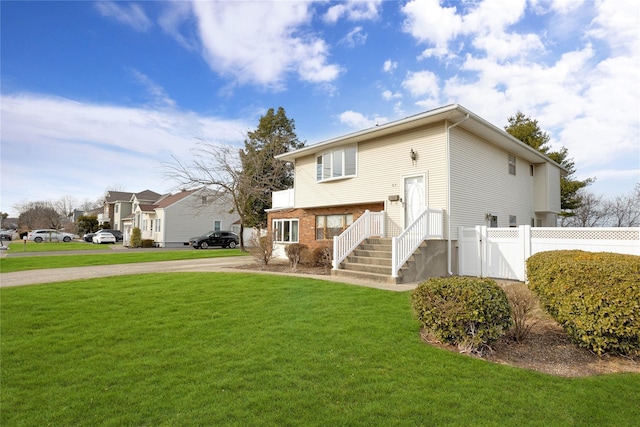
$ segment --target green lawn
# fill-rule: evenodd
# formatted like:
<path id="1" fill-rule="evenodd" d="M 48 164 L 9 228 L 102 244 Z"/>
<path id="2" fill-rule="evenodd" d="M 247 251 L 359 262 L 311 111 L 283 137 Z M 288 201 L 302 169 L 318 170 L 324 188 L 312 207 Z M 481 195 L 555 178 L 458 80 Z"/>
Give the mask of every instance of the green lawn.
<path id="1" fill-rule="evenodd" d="M 210 249 L 204 250 L 149 251 L 139 252 L 127 250 L 97 254 L 82 254 L 45 256 L 33 256 L 0 258 L 0 272 L 4 273 L 38 269 L 73 267 L 149 262 L 208 258 L 238 256 L 245 256 L 249 254 L 236 249 Z"/>
<path id="2" fill-rule="evenodd" d="M 68 251 L 91 250 L 110 250 L 112 245 L 102 244 L 104 245 L 93 244 L 86 242 L 75 241 L 69 242 L 44 242 L 38 243 L 31 241 L 23 242 L 25 241 L 12 241 L 7 244 L 10 253 L 17 252 L 53 252 Z"/>
<path id="3" fill-rule="evenodd" d="M 640 375 L 613 375 L 574 379 L 560 378 L 481 361 L 428 346 L 419 339 L 419 326 L 410 308 L 410 293 L 398 293 L 309 279 L 254 274 L 202 273 L 174 273 L 116 277 L 45 285 L 1 289 L 1 425 L 106 426 L 139 425 L 162 426 L 228 425 L 233 426 L 293 426 L 558 425 L 631 426 L 640 420 Z"/>

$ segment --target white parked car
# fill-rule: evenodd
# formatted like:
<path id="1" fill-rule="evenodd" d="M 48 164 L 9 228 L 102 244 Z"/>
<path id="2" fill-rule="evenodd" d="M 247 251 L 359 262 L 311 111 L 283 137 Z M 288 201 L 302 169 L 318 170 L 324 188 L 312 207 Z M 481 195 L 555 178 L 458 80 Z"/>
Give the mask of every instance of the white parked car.
<path id="1" fill-rule="evenodd" d="M 69 242 L 75 239 L 75 234 L 68 233 L 53 229 L 37 229 L 39 230 L 34 230 L 28 233 L 27 239 L 36 243 L 52 241 L 59 242 Z"/>
<path id="2" fill-rule="evenodd" d="M 92 242 L 95 244 L 110 243 L 116 244 L 116 238 L 112 233 L 104 231 L 99 231 L 94 234 L 92 238 Z"/>

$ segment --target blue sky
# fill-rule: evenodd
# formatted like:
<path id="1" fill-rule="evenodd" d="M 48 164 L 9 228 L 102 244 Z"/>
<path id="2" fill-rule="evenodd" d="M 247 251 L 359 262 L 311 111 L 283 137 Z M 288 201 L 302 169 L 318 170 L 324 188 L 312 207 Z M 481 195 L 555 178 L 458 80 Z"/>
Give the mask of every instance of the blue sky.
<path id="1" fill-rule="evenodd" d="M 161 2 L 1 1 L 1 40 L 1 172 L 0 211 L 16 215 L 15 205 L 26 201 L 55 200 L 70 196 L 79 202 L 97 199 L 108 187 L 133 192 L 149 189 L 162 193 L 176 190 L 175 184 L 163 174 L 161 164 L 175 156 L 188 160 L 198 139 L 241 146 L 246 132 L 254 129 L 268 108 L 282 106 L 294 121 L 299 138 L 309 144 L 456 102 L 501 128 L 519 110 L 533 118 L 551 135 L 553 148 L 567 147 L 576 164 L 578 178 L 597 177 L 589 191 L 609 197 L 629 193 L 640 178 L 640 3 L 635 0 L 511 0 L 302 2 L 190 1 Z"/>

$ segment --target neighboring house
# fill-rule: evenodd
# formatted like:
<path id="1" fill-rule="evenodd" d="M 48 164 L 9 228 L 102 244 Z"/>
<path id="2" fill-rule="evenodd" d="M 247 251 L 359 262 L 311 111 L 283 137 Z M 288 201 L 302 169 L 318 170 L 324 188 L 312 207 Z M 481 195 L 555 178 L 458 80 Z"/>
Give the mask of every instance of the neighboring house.
<path id="1" fill-rule="evenodd" d="M 134 198 L 137 203 L 151 204 L 160 198 L 161 195 L 150 190 L 146 190 L 141 192 L 136 193 L 113 191 L 108 191 L 103 202 L 103 209 L 102 213 L 98 215 L 98 220 L 99 224 L 110 223 L 110 228 L 123 231 L 123 220 L 132 213 Z"/>
<path id="2" fill-rule="evenodd" d="M 273 204 L 268 213 L 270 230 L 276 243 L 276 253 L 281 256 L 285 245 L 298 242 L 313 248 L 327 246 L 333 249 L 334 274 L 359 275 L 352 269 L 371 273 L 369 278 L 396 283 L 420 280 L 432 276 L 455 274 L 457 230 L 459 226 L 484 225 L 496 227 L 515 227 L 520 225 L 555 226 L 560 207 L 560 176 L 565 170 L 549 158 L 459 105 L 449 105 L 404 119 L 318 143 L 276 157 L 295 164 L 295 183 L 293 189 L 273 193 Z M 376 235 L 394 240 L 364 241 L 381 247 L 359 248 L 370 252 L 352 252 L 362 241 Z"/>
<path id="3" fill-rule="evenodd" d="M 124 224 L 123 232 L 125 246 L 129 243 L 132 229 L 136 227 L 140 228 L 142 239 L 149 239 L 154 241 L 154 245 L 158 247 L 179 247 L 188 246 L 189 238 L 201 235 L 213 230 L 233 230 L 234 224 L 240 218 L 236 213 L 230 213 L 230 204 L 228 198 L 204 188 L 191 190 L 184 190 L 178 193 L 162 196 L 151 204 L 141 203 L 135 195 L 133 199 L 133 212 L 123 220 Z"/>

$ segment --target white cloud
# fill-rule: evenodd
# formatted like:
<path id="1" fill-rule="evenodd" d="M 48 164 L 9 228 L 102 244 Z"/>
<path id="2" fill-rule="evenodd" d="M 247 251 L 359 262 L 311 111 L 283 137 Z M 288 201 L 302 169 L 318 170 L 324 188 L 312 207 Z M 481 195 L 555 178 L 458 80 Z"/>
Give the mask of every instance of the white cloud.
<path id="1" fill-rule="evenodd" d="M 398 63 L 396 61 L 392 61 L 389 59 L 385 61 L 383 65 L 383 71 L 389 73 L 394 71 L 398 67 Z"/>
<path id="2" fill-rule="evenodd" d="M 412 96 L 417 97 L 425 95 L 434 98 L 438 98 L 440 90 L 439 85 L 439 79 L 437 75 L 430 71 L 420 71 L 416 72 L 409 72 L 406 78 L 402 83 L 402 86 L 410 92 Z"/>
<path id="3" fill-rule="evenodd" d="M 398 92 L 395 92 L 395 93 L 389 90 L 384 90 L 382 93 L 382 95 L 383 99 L 387 101 L 395 99 L 400 99 L 402 98 L 402 94 Z"/>
<path id="4" fill-rule="evenodd" d="M 311 19 L 310 4 L 302 2 L 191 2 L 191 11 L 197 22 L 197 31 L 202 49 L 202 54 L 212 70 L 241 84 L 251 83 L 276 89 L 283 89 L 285 78 L 292 73 L 297 74 L 301 80 L 316 83 L 326 83 L 335 80 L 341 71 L 337 65 L 328 62 L 329 47 L 323 40 L 306 31 Z M 176 34 L 180 24 L 174 21 L 168 21 L 165 26 L 171 34 Z M 185 35 L 177 40 L 182 44 L 194 44 L 185 42 Z"/>
<path id="5" fill-rule="evenodd" d="M 170 152 L 182 158 L 189 158 L 197 137 L 212 142 L 240 145 L 250 126 L 243 122 L 199 115 L 194 112 L 159 109 L 132 108 L 76 102 L 66 99 L 30 94 L 17 95 L 2 95 L 0 105 L 3 122 L 1 130 L 2 146 L 2 212 L 13 211 L 10 207 L 23 200 L 54 200 L 64 195 L 72 195 L 78 199 L 95 199 L 111 184 L 118 182 L 123 184 L 127 191 L 140 191 L 147 188 L 162 192 L 171 190 L 175 184 L 166 180 L 162 173 L 161 162 L 171 161 Z"/>
<path id="6" fill-rule="evenodd" d="M 137 4 L 120 5 L 112 1 L 100 1 L 95 3 L 94 2 L 96 8 L 103 16 L 113 18 L 117 21 L 130 27 L 137 31 L 142 32 L 147 31 L 152 26 L 152 22 L 147 16 L 141 6 Z"/>
<path id="7" fill-rule="evenodd" d="M 339 43 L 345 45 L 349 47 L 354 47 L 365 44 L 368 35 L 364 32 L 362 27 L 358 26 L 349 32 Z"/>
<path id="8" fill-rule="evenodd" d="M 164 88 L 154 82 L 145 74 L 137 70 L 131 70 L 134 77 L 146 90 L 151 98 L 152 104 L 158 107 L 163 107 L 172 108 L 176 106 L 176 102 L 167 94 Z"/>
<path id="9" fill-rule="evenodd" d="M 379 8 L 383 0 L 364 1 L 360 0 L 351 0 L 330 7 L 323 17 L 323 20 L 328 23 L 334 24 L 343 17 L 350 21 L 376 20 L 379 15 Z"/>
<path id="10" fill-rule="evenodd" d="M 352 128 L 360 130 L 368 128 L 384 123 L 388 121 L 388 119 L 383 117 L 375 117 L 371 119 L 367 117 L 361 113 L 353 111 L 345 111 L 338 116 L 340 122 L 347 125 Z"/>

